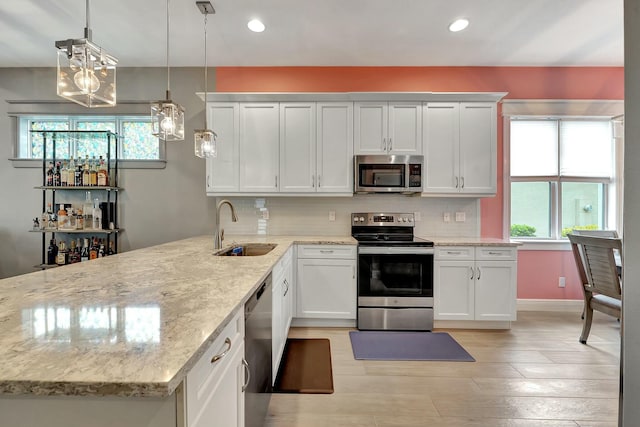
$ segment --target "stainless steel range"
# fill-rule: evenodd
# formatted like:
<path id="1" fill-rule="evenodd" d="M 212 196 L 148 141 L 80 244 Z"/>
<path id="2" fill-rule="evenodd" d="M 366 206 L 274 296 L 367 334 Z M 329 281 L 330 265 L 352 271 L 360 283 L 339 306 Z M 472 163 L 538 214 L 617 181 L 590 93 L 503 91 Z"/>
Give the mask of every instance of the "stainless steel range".
<path id="1" fill-rule="evenodd" d="M 410 213 L 352 213 L 352 235 L 358 242 L 358 312 L 357 327 L 362 330 L 431 330 L 433 326 L 433 269 L 434 255 L 433 242 L 414 237 L 414 215 Z"/>

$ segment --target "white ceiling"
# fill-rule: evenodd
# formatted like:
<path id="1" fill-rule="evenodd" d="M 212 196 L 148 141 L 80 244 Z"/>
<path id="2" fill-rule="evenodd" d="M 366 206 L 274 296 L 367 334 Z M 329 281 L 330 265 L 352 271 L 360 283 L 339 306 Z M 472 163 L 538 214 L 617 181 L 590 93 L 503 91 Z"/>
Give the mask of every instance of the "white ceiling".
<path id="1" fill-rule="evenodd" d="M 208 17 L 208 53 L 210 66 L 502 66 L 623 66 L 623 0 L 211 0 L 217 13 Z M 55 66 L 56 58 L 54 44 L 56 40 L 82 37 L 85 20 L 85 0 L 0 0 L 0 67 Z M 166 0 L 92 0 L 91 5 L 91 26 L 94 42 L 119 59 L 119 66 L 166 66 Z M 171 66 L 202 66 L 204 62 L 204 19 L 193 0 L 171 0 Z M 472 22 L 466 31 L 450 34 L 447 25 L 457 17 L 466 17 Z M 268 27 L 262 34 L 250 33 L 245 24 L 253 17 L 259 17 Z"/>

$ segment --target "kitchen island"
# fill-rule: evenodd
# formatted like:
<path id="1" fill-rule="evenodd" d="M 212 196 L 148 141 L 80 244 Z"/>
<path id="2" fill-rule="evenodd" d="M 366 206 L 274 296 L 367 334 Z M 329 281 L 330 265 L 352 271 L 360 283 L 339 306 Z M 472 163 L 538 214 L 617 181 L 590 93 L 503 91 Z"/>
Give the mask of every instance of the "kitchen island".
<path id="1" fill-rule="evenodd" d="M 356 244 L 352 237 L 276 236 L 246 236 L 236 242 L 276 243 L 276 247 L 266 255 L 249 257 L 213 257 L 213 237 L 201 236 L 58 268 L 46 270 L 0 280 L 0 361 L 3 367 L 0 373 L 0 425 L 45 425 L 89 425 L 175 426 L 180 424 L 181 403 L 176 397 L 187 374 L 223 329 L 242 309 L 244 303 L 290 246 L 297 243 L 312 244 Z"/>

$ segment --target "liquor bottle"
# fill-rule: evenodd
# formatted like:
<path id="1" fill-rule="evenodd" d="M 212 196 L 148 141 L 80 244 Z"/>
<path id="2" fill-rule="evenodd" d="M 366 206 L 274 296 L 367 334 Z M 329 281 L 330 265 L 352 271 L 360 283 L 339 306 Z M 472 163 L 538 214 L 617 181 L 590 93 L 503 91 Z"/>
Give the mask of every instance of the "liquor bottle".
<path id="1" fill-rule="evenodd" d="M 77 208 L 75 213 L 76 219 L 76 230 L 80 230 L 84 229 L 84 219 L 83 212 L 81 208 Z"/>
<path id="2" fill-rule="evenodd" d="M 109 246 L 107 252 L 107 256 L 114 255 L 115 253 L 114 247 L 113 246 L 114 242 L 113 241 L 109 241 Z"/>
<path id="3" fill-rule="evenodd" d="M 48 265 L 52 265 L 56 264 L 56 259 L 58 252 L 58 248 L 56 244 L 55 239 L 51 239 L 50 244 L 47 250 L 47 263 Z"/>
<path id="4" fill-rule="evenodd" d="M 47 167 L 46 178 L 46 186 L 53 186 L 54 176 L 54 170 L 53 163 L 49 162 Z"/>
<path id="5" fill-rule="evenodd" d="M 40 226 L 42 230 L 47 229 L 49 226 L 50 217 L 51 209 L 51 204 L 49 203 L 47 207 L 43 213 L 42 214 L 40 222 Z"/>
<path id="6" fill-rule="evenodd" d="M 97 186 L 97 163 L 94 155 L 91 162 L 89 171 L 90 175 L 90 185 L 95 186 Z"/>
<path id="7" fill-rule="evenodd" d="M 84 242 L 83 246 L 81 250 L 81 262 L 88 261 L 89 259 L 89 242 L 87 238 L 84 238 Z"/>
<path id="8" fill-rule="evenodd" d="M 83 213 L 84 217 L 84 229 L 90 229 L 93 225 L 93 204 L 91 198 L 91 192 L 87 191 L 85 195 L 85 201 L 82 208 Z"/>
<path id="9" fill-rule="evenodd" d="M 56 162 L 56 166 L 53 177 L 53 186 L 60 186 L 61 175 L 60 168 L 60 162 Z"/>
<path id="10" fill-rule="evenodd" d="M 86 155 L 85 160 L 85 162 L 83 166 L 82 179 L 82 185 L 85 186 L 90 186 L 90 179 L 89 160 L 88 155 Z"/>
<path id="11" fill-rule="evenodd" d="M 104 257 L 105 255 L 105 248 L 104 243 L 102 239 L 99 240 L 98 251 L 98 258 Z"/>
<path id="12" fill-rule="evenodd" d="M 61 230 L 64 229 L 68 229 L 69 227 L 69 219 L 67 213 L 67 212 L 64 207 L 64 204 L 59 204 L 60 208 L 58 211 L 58 215 L 57 228 Z"/>
<path id="13" fill-rule="evenodd" d="M 78 164 L 74 172 L 75 184 L 75 186 L 82 186 L 82 166 L 79 164 Z"/>
<path id="14" fill-rule="evenodd" d="M 96 238 L 92 238 L 92 242 L 90 247 L 89 250 L 89 260 L 92 260 L 97 258 L 98 256 L 98 251 L 99 249 L 96 242 Z"/>
<path id="15" fill-rule="evenodd" d="M 76 179 L 75 177 L 76 167 L 73 155 L 72 157 L 71 155 L 67 170 L 67 185 L 70 186 L 75 186 L 76 184 Z"/>
<path id="16" fill-rule="evenodd" d="M 102 229 L 102 212 L 100 208 L 99 207 L 99 200 L 97 197 L 94 201 L 93 209 L 92 214 L 92 228 L 97 230 L 98 229 Z"/>
<path id="17" fill-rule="evenodd" d="M 65 162 L 63 161 L 60 166 L 60 186 L 67 186 L 67 181 L 68 177 L 67 170 L 67 166 Z"/>
<path id="18" fill-rule="evenodd" d="M 77 227 L 77 217 L 75 213 L 74 212 L 72 207 L 66 208 L 67 212 L 67 216 L 68 220 L 67 228 L 71 230 L 75 230 Z"/>
<path id="19" fill-rule="evenodd" d="M 108 186 L 108 173 L 106 165 L 104 160 L 102 156 L 100 156 L 99 163 L 97 179 L 97 185 L 100 186 Z"/>
<path id="20" fill-rule="evenodd" d="M 76 241 L 72 239 L 71 241 L 70 248 L 68 254 L 68 264 L 72 264 L 78 262 L 79 258 L 76 261 L 76 254 L 77 250 Z"/>
<path id="21" fill-rule="evenodd" d="M 65 265 L 67 262 L 67 253 L 66 246 L 65 242 L 60 242 L 58 252 L 56 259 L 56 264 L 60 266 Z"/>

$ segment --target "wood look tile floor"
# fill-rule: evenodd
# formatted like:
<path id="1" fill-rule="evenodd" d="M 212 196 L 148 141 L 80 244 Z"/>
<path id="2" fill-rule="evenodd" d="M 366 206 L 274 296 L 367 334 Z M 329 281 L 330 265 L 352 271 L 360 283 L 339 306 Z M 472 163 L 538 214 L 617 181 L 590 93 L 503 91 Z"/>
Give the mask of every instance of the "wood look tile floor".
<path id="1" fill-rule="evenodd" d="M 578 342 L 582 325 L 579 312 L 519 312 L 517 321 L 512 324 L 512 329 L 495 331 L 440 329 L 448 332 L 475 358 L 476 362 L 382 361 L 354 360 L 347 328 L 292 328 L 289 337 L 330 338 L 335 392 L 329 395 L 297 394 L 273 394 L 265 427 L 398 427 L 402 426 L 491 427 L 613 427 L 617 426 L 619 371 L 620 326 L 616 319 L 596 312 L 587 346 Z"/>

